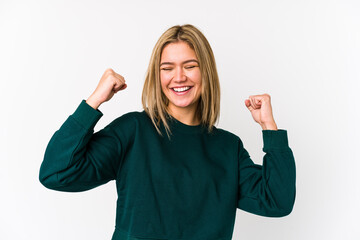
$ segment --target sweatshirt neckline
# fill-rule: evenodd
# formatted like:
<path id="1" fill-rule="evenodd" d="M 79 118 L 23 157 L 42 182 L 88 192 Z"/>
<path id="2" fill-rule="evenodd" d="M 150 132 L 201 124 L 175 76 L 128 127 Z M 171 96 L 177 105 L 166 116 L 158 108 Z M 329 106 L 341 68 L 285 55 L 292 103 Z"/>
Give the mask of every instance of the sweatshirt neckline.
<path id="1" fill-rule="evenodd" d="M 195 134 L 204 132 L 205 128 L 202 124 L 196 125 L 188 125 L 181 122 L 169 114 L 165 112 L 165 116 L 168 122 L 170 129 L 170 131 L 174 131 L 178 133 Z M 161 122 L 161 127 L 165 132 L 165 128 L 163 122 Z M 150 120 L 150 117 L 146 114 L 145 110 L 142 111 Z"/>
<path id="2" fill-rule="evenodd" d="M 204 129 L 205 128 L 201 125 L 203 124 L 195 125 L 188 125 L 181 122 L 174 117 L 169 114 L 167 119 L 170 121 L 168 121 L 170 128 L 171 131 L 174 130 L 177 132 L 188 133 L 192 134 L 195 133 L 201 133 Z"/>

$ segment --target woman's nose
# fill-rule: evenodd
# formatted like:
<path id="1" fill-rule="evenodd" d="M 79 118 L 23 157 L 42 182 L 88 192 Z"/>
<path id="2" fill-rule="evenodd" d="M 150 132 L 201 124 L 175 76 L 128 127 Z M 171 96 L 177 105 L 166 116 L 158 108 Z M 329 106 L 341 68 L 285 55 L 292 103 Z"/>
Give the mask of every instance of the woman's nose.
<path id="1" fill-rule="evenodd" d="M 180 67 L 181 68 L 177 68 L 175 71 L 175 73 L 174 80 L 177 81 L 182 81 L 186 80 L 186 76 L 184 70 Z"/>

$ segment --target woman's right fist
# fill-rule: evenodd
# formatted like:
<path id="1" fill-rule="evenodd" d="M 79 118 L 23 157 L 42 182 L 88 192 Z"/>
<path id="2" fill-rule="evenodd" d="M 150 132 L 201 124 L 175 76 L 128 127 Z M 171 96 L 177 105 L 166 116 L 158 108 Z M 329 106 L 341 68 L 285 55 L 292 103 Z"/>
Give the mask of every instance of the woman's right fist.
<path id="1" fill-rule="evenodd" d="M 114 71 L 110 68 L 106 69 L 100 80 L 98 85 L 95 90 L 91 95 L 86 101 L 89 105 L 95 109 L 96 109 L 103 103 L 110 100 L 114 95 L 116 93 L 121 90 L 123 90 L 128 86 L 126 85 L 124 77 L 120 75 Z"/>

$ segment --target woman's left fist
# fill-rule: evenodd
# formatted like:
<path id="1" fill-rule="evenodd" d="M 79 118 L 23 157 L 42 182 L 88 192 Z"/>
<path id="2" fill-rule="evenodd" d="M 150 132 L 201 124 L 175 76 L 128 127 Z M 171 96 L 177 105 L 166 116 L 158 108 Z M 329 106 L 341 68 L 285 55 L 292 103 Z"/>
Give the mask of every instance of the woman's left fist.
<path id="1" fill-rule="evenodd" d="M 263 94 L 261 95 L 255 95 L 249 96 L 249 98 L 245 100 L 245 104 L 251 113 L 253 118 L 256 122 L 260 124 L 263 130 L 278 130 L 275 121 L 273 117 L 271 102 L 271 98 L 269 94 Z"/>

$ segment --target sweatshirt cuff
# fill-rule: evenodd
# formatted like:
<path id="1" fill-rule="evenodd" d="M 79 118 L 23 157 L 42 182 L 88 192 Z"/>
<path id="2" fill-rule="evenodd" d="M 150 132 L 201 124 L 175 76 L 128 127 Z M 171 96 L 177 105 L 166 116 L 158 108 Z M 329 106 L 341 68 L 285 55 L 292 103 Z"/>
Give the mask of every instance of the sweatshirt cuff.
<path id="1" fill-rule="evenodd" d="M 80 104 L 75 111 L 71 116 L 82 126 L 86 129 L 92 129 L 94 128 L 96 124 L 103 115 L 103 114 L 100 110 L 96 109 L 96 110 L 86 103 L 87 102 L 83 99 Z"/>
<path id="2" fill-rule="evenodd" d="M 287 131 L 285 130 L 280 129 L 278 130 L 262 130 L 263 136 L 263 142 L 264 144 L 263 151 L 266 152 L 270 150 L 284 150 L 289 149 L 288 142 Z"/>

